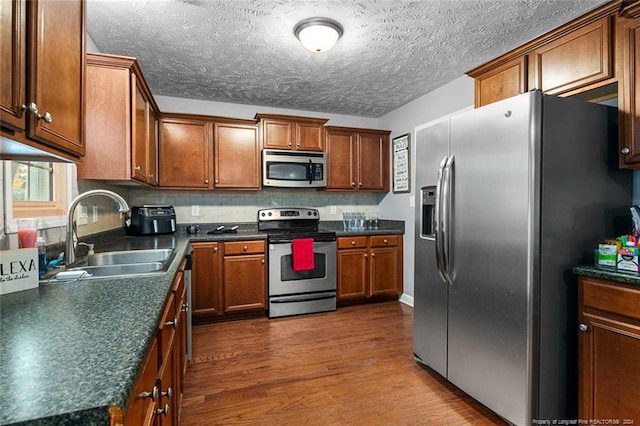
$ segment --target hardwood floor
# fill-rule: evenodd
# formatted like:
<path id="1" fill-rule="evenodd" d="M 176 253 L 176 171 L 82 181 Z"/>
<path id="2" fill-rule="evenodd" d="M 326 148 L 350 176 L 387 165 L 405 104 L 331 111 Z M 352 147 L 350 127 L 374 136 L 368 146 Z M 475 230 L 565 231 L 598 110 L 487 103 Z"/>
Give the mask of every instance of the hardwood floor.
<path id="1" fill-rule="evenodd" d="M 415 362 L 412 353 L 412 308 L 397 302 L 341 308 L 335 312 L 276 319 L 259 318 L 194 327 L 193 360 L 186 375 L 181 425 L 488 425 L 505 424 L 499 418 L 443 380 L 435 373 Z"/>

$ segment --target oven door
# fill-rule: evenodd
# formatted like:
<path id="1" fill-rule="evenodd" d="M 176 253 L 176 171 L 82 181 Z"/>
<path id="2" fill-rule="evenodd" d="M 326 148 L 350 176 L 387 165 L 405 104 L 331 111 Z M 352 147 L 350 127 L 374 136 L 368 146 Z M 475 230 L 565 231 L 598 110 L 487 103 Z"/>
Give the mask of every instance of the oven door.
<path id="1" fill-rule="evenodd" d="M 335 241 L 320 242 L 315 241 L 314 246 L 314 270 L 294 271 L 292 261 L 292 246 L 291 242 L 283 243 L 269 243 L 269 296 L 297 295 L 307 293 L 330 291 L 336 291 L 336 275 L 337 271 L 336 262 L 337 254 Z"/>

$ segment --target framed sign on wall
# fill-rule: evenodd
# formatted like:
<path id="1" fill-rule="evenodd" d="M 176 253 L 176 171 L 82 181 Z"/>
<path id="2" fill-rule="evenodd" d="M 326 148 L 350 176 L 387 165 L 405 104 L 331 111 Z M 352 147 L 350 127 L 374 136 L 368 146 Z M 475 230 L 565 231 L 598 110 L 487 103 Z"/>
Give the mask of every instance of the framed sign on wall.
<path id="1" fill-rule="evenodd" d="M 410 192 L 410 134 L 408 133 L 392 139 L 392 151 L 393 157 L 392 161 L 393 177 L 393 192 L 396 193 Z"/>

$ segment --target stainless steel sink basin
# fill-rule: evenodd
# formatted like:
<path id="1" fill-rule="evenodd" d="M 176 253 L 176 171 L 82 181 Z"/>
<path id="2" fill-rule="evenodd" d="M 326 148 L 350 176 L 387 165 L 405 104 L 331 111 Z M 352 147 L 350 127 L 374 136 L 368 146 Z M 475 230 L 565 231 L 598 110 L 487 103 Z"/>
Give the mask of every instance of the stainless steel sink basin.
<path id="1" fill-rule="evenodd" d="M 163 262 L 146 262 L 142 263 L 122 264 L 111 265 L 89 266 L 67 269 L 67 271 L 71 271 L 80 270 L 84 271 L 89 275 L 95 277 L 108 277 L 147 273 L 159 271 L 163 269 Z"/>
<path id="2" fill-rule="evenodd" d="M 52 277 L 49 281 L 64 281 L 82 279 L 113 277 L 133 276 L 141 274 L 164 273 L 169 269 L 175 255 L 174 249 L 146 249 L 144 250 L 136 250 L 116 251 L 100 253 L 89 255 L 86 265 L 78 265 L 68 268 Z"/>
<path id="3" fill-rule="evenodd" d="M 88 256 L 88 266 L 117 265 L 156 262 L 163 262 L 169 258 L 173 252 L 173 249 L 149 249 L 145 250 L 138 250 L 116 251 L 93 254 Z"/>

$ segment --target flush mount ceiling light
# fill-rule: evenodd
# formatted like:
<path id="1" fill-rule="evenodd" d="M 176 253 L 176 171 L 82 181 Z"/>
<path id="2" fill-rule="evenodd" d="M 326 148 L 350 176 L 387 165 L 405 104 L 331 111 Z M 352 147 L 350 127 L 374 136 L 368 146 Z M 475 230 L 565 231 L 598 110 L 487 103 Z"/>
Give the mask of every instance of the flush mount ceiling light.
<path id="1" fill-rule="evenodd" d="M 343 27 L 337 22 L 327 18 L 320 18 L 316 17 L 303 20 L 296 24 L 294 28 L 294 33 L 304 47 L 308 50 L 315 53 L 320 53 L 325 52 L 333 48 L 336 43 L 343 33 Z"/>

